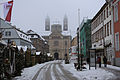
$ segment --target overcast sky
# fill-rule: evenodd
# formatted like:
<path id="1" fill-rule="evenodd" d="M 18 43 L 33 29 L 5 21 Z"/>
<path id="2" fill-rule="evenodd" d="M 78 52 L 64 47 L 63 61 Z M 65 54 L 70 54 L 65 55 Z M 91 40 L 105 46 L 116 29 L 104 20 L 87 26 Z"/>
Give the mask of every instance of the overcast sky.
<path id="1" fill-rule="evenodd" d="M 26 30 L 31 29 L 38 33 L 42 35 L 44 34 L 45 24 L 45 19 L 47 15 L 50 17 L 51 24 L 55 22 L 56 21 L 60 21 L 61 25 L 63 22 L 63 18 L 65 14 L 68 16 L 68 20 L 69 30 L 71 30 L 71 35 L 74 36 L 75 36 L 77 27 L 78 27 L 78 7 L 80 10 L 80 21 L 82 21 L 83 17 L 87 17 L 92 19 L 93 17 L 98 11 L 105 2 L 105 0 L 14 0 L 14 4 L 12 12 L 12 18 L 11 23 L 17 27 L 22 29 L 24 31 L 28 31 Z M 2 6 L 0 4 L 1 17 L 3 18 L 2 10 Z M 7 1 L 5 0 L 0 0 L 1 1 Z"/>

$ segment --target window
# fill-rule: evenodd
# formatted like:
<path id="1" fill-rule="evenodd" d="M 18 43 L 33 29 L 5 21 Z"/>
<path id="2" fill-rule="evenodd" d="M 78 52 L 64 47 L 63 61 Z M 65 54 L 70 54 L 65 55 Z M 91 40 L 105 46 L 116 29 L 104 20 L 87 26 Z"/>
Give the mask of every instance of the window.
<path id="1" fill-rule="evenodd" d="M 35 35 L 31 35 L 32 39 L 34 36 Z"/>
<path id="2" fill-rule="evenodd" d="M 105 16 L 105 9 L 104 12 L 104 21 L 106 17 Z"/>
<path id="3" fill-rule="evenodd" d="M 112 34 L 111 23 L 111 19 L 109 23 L 110 29 L 110 34 Z"/>
<path id="4" fill-rule="evenodd" d="M 5 34 L 5 36 L 11 36 L 11 31 L 6 31 Z"/>
<path id="5" fill-rule="evenodd" d="M 108 17 L 108 6 L 107 8 L 107 19 Z"/>
<path id="6" fill-rule="evenodd" d="M 106 37 L 106 23 L 104 27 L 105 27 L 105 30 L 104 37 Z"/>
<path id="7" fill-rule="evenodd" d="M 107 23 L 107 36 L 109 36 L 109 23 Z"/>
<path id="8" fill-rule="evenodd" d="M 22 37 L 22 34 L 19 35 Z"/>
<path id="9" fill-rule="evenodd" d="M 103 13 L 102 11 L 101 18 L 101 23 L 103 20 Z"/>
<path id="10" fill-rule="evenodd" d="M 54 41 L 54 46 L 58 46 L 59 44 L 59 42 L 58 41 Z"/>
<path id="11" fill-rule="evenodd" d="M 109 4 L 109 15 L 111 15 L 111 6 Z"/>
<path id="12" fill-rule="evenodd" d="M 116 51 L 119 51 L 119 32 L 115 33 L 115 45 Z"/>
<path id="13" fill-rule="evenodd" d="M 103 32 L 103 27 L 101 31 L 102 39 L 104 37 Z"/>
<path id="14" fill-rule="evenodd" d="M 9 30 L 8 35 L 11 36 L 11 32 Z"/>
<path id="15" fill-rule="evenodd" d="M 117 22 L 118 20 L 118 2 L 114 7 L 114 21 Z"/>
<path id="16" fill-rule="evenodd" d="M 67 41 L 65 41 L 65 46 L 67 46 Z"/>

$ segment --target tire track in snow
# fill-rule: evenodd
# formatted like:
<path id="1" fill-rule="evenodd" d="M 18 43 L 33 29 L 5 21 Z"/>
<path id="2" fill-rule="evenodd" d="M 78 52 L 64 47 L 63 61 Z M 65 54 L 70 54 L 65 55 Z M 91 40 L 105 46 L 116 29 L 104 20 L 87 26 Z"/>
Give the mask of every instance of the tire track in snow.
<path id="1" fill-rule="evenodd" d="M 46 74 L 45 74 L 47 70 L 50 65 L 51 64 L 48 64 L 44 66 L 40 71 L 38 76 L 36 80 L 45 80 L 46 76 Z"/>
<path id="2" fill-rule="evenodd" d="M 64 73 L 63 73 L 58 65 L 59 64 L 55 64 L 55 68 L 56 72 L 59 76 L 60 80 L 68 80 L 64 77 Z"/>
<path id="3" fill-rule="evenodd" d="M 54 65 L 53 63 L 51 66 L 51 76 L 52 80 L 56 80 L 55 76 L 54 72 L 55 73 L 53 69 Z"/>
<path id="4" fill-rule="evenodd" d="M 60 69 L 61 69 L 64 74 L 65 80 L 79 80 L 73 76 L 72 73 L 71 73 L 63 68 L 63 66 L 59 64 Z"/>
<path id="5" fill-rule="evenodd" d="M 45 75 L 45 80 L 52 80 L 51 75 L 51 65 L 53 64 L 51 64 L 47 67 Z"/>

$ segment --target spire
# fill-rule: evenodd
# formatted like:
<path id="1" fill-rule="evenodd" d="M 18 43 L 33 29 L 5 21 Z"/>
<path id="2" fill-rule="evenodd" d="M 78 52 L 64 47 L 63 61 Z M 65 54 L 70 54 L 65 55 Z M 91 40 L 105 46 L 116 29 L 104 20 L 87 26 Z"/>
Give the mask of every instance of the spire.
<path id="1" fill-rule="evenodd" d="M 65 14 L 63 22 L 63 29 L 64 31 L 68 31 L 68 19 L 66 14 Z"/>
<path id="2" fill-rule="evenodd" d="M 50 31 L 50 19 L 48 15 L 47 16 L 45 20 L 45 31 Z"/>

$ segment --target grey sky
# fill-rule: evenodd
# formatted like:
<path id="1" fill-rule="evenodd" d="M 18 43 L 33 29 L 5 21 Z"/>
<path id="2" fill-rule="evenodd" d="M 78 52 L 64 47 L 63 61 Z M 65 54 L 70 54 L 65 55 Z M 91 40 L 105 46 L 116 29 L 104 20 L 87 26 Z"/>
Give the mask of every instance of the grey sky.
<path id="1" fill-rule="evenodd" d="M 70 29 L 73 36 L 76 34 L 76 30 L 78 26 L 78 7 L 80 10 L 80 22 L 84 17 L 88 16 L 88 18 L 92 18 L 97 12 L 105 2 L 105 0 L 14 0 L 14 4 L 12 14 L 12 19 L 11 23 L 15 25 L 19 28 L 20 28 L 25 31 L 29 30 L 27 29 L 32 29 L 38 33 L 41 34 L 45 33 L 44 32 L 44 25 L 45 19 L 47 15 L 50 17 L 51 23 L 52 23 L 57 20 L 58 22 L 59 20 L 62 25 L 63 18 L 65 14 L 68 16 L 69 28 Z"/>

